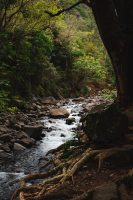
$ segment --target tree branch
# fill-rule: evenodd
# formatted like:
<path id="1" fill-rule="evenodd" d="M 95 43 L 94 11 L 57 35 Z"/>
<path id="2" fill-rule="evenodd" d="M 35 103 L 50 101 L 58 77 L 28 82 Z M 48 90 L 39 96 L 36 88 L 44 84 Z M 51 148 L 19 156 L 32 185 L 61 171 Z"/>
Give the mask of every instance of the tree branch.
<path id="1" fill-rule="evenodd" d="M 16 14 L 19 13 L 24 6 L 25 5 L 23 1 L 24 0 L 21 0 L 21 3 L 18 9 L 8 17 L 7 23 L 9 23 Z"/>
<path id="2" fill-rule="evenodd" d="M 71 6 L 60 10 L 56 13 L 55 14 L 50 12 L 51 11 L 45 11 L 45 13 L 49 14 L 50 17 L 53 17 L 58 16 L 63 13 L 66 12 L 70 11 L 72 9 L 81 4 L 86 4 L 87 6 L 91 6 L 90 2 L 88 1 L 90 0 L 81 0 L 76 3 L 72 5 Z"/>

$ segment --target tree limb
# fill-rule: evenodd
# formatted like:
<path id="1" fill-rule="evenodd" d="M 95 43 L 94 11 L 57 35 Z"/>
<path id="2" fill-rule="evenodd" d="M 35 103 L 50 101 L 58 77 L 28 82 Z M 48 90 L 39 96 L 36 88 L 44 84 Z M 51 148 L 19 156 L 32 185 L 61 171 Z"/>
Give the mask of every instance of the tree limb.
<path id="1" fill-rule="evenodd" d="M 21 2 L 19 8 L 13 13 L 8 17 L 7 23 L 9 23 L 15 15 L 21 11 L 21 9 L 27 4 L 24 4 L 23 0 L 21 0 Z"/>
<path id="2" fill-rule="evenodd" d="M 53 17 L 58 16 L 63 13 L 66 12 L 70 11 L 72 9 L 81 4 L 84 4 L 90 7 L 91 5 L 89 1 L 90 0 L 81 0 L 77 2 L 69 7 L 65 8 L 60 10 L 56 13 L 55 14 L 50 12 L 51 11 L 45 11 L 45 13 L 49 14 L 50 17 Z"/>

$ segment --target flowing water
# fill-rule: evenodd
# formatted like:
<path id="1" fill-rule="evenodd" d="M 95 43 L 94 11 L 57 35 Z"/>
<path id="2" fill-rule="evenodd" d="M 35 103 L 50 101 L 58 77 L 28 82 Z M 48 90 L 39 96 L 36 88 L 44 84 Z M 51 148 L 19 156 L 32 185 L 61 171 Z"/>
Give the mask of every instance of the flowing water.
<path id="1" fill-rule="evenodd" d="M 0 200 L 9 200 L 13 190 L 18 186 L 19 179 L 27 174 L 39 172 L 39 166 L 40 162 L 45 160 L 46 154 L 51 150 L 56 148 L 67 141 L 72 139 L 75 135 L 75 130 L 78 126 L 80 119 L 80 114 L 78 113 L 82 112 L 82 103 L 75 103 L 71 100 L 68 100 L 70 101 L 63 106 L 60 107 L 66 108 L 70 113 L 69 117 L 73 117 L 75 118 L 75 122 L 71 125 L 67 125 L 65 119 L 50 119 L 49 117 L 45 117 L 41 120 L 44 125 L 49 131 L 44 130 L 45 137 L 34 146 L 33 148 L 25 150 L 24 152 L 18 155 L 14 155 L 14 159 L 9 163 L 1 167 L 0 178 Z"/>

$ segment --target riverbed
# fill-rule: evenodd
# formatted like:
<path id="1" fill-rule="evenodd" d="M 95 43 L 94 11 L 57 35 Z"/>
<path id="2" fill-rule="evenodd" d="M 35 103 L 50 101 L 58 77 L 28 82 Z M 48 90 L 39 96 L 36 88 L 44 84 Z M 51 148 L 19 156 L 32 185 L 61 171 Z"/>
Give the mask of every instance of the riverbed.
<path id="1" fill-rule="evenodd" d="M 18 185 L 19 179 L 28 174 L 40 172 L 42 170 L 41 167 L 42 163 L 44 163 L 50 159 L 50 154 L 46 156 L 49 151 L 56 148 L 67 141 L 70 140 L 75 137 L 76 130 L 80 122 L 80 119 L 83 108 L 83 103 L 86 103 L 84 102 L 75 102 L 71 99 L 69 99 L 65 104 L 61 105 L 62 108 L 66 108 L 69 111 L 70 115 L 69 117 L 73 117 L 75 118 L 75 122 L 70 125 L 66 124 L 66 119 L 62 118 L 63 119 L 55 119 L 47 117 L 47 116 L 42 118 L 41 121 L 44 125 L 45 128 L 43 132 L 44 132 L 45 137 L 40 141 L 38 141 L 34 147 L 30 149 L 26 149 L 23 153 L 16 154 L 14 153 L 12 161 L 8 163 L 7 163 L 1 167 L 0 178 L 0 200 L 9 200 L 12 193 Z"/>

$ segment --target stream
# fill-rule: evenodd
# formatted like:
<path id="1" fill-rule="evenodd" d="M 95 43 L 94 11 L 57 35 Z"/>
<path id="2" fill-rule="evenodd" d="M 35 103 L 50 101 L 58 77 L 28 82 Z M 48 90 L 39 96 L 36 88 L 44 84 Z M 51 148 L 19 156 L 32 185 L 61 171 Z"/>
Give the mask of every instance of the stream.
<path id="1" fill-rule="evenodd" d="M 0 200 L 9 200 L 11 197 L 11 195 L 15 189 L 19 184 L 19 179 L 28 174 L 40 172 L 41 161 L 43 163 L 45 162 L 43 161 L 48 161 L 49 157 L 48 158 L 47 153 L 51 150 L 56 148 L 67 141 L 72 139 L 75 135 L 75 130 L 78 126 L 80 119 L 80 113 L 82 112 L 83 108 L 83 103 L 85 102 L 74 102 L 70 99 L 68 102 L 60 107 L 65 108 L 69 111 L 70 115 L 69 117 L 73 117 L 75 118 L 75 122 L 74 123 L 70 125 L 66 124 L 66 119 L 55 119 L 47 117 L 44 117 L 41 121 L 44 125 L 44 127 L 47 127 L 47 130 L 44 129 L 44 131 L 45 137 L 40 141 L 38 141 L 34 147 L 30 149 L 28 149 L 21 153 L 16 155 L 14 155 L 14 159 L 0 168 Z"/>

